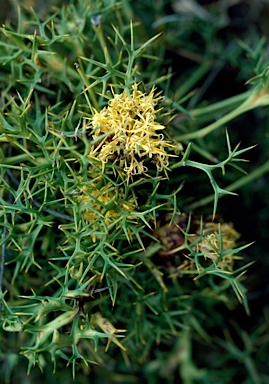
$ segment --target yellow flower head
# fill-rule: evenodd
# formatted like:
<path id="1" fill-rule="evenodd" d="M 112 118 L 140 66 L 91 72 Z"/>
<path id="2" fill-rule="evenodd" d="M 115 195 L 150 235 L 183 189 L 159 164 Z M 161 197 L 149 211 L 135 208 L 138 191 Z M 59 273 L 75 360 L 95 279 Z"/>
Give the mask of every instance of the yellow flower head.
<path id="1" fill-rule="evenodd" d="M 224 256 L 221 260 L 218 260 L 219 257 L 220 247 L 221 246 L 218 225 L 219 224 L 211 222 L 213 223 L 206 223 L 203 232 L 204 240 L 199 241 L 197 245 L 199 251 L 204 253 L 206 259 L 211 259 L 214 263 L 217 262 L 217 265 L 220 269 L 232 271 L 233 267 L 234 260 L 240 258 L 232 254 L 228 254 Z M 234 248 L 237 240 L 240 236 L 237 231 L 233 228 L 232 224 L 222 223 L 220 227 L 222 235 L 222 250 L 226 251 L 230 250 Z"/>
<path id="2" fill-rule="evenodd" d="M 165 151 L 168 149 L 178 149 L 178 145 L 174 145 L 164 140 L 164 135 L 160 132 L 166 127 L 155 121 L 156 113 L 155 107 L 162 97 L 154 96 L 154 87 L 148 95 L 147 95 L 138 90 L 138 85 L 134 84 L 132 88 L 132 93 L 130 94 L 125 90 L 120 94 L 115 94 L 106 107 L 99 112 L 96 111 L 89 126 L 93 138 L 97 144 L 93 146 L 90 153 L 89 157 L 99 160 L 104 168 L 107 162 L 114 163 L 123 168 L 127 176 L 127 180 L 134 175 L 139 174 L 143 174 L 147 172 L 147 168 L 144 163 L 146 159 L 150 159 L 156 166 L 159 171 L 167 169 L 169 163 L 168 159 L 170 155 Z"/>
<path id="3" fill-rule="evenodd" d="M 90 186 L 83 186 L 81 189 L 82 194 L 78 196 L 78 200 L 81 204 L 85 221 L 90 224 L 95 234 L 91 235 L 94 243 L 98 237 L 105 233 L 114 225 L 121 226 L 124 216 L 127 216 L 128 220 L 135 220 L 135 217 L 129 217 L 128 213 L 135 211 L 137 206 L 134 197 L 129 197 L 127 202 L 122 188 L 118 188 L 116 193 L 115 188 L 110 182 L 100 187 L 100 182 L 98 186 L 98 178 L 97 182 L 93 182 Z"/>

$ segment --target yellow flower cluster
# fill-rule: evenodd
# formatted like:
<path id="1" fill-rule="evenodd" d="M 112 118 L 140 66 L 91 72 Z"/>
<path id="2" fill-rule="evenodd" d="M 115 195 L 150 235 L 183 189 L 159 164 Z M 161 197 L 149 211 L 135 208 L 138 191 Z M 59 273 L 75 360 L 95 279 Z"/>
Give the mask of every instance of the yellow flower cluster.
<path id="1" fill-rule="evenodd" d="M 127 180 L 134 175 L 139 174 L 145 174 L 148 169 L 144 163 L 146 159 L 150 159 L 156 166 L 158 171 L 166 170 L 169 164 L 168 158 L 173 155 L 167 154 L 166 150 L 171 149 L 182 150 L 181 146 L 175 145 L 170 143 L 164 139 L 164 135 L 160 132 L 166 127 L 155 121 L 157 111 L 154 109 L 162 97 L 158 96 L 154 97 L 154 87 L 148 95 L 147 95 L 138 90 L 138 84 L 133 84 L 131 95 L 125 90 L 120 94 L 115 94 L 106 107 L 99 112 L 96 110 L 88 127 L 96 144 L 92 146 L 89 157 L 97 160 L 101 162 L 103 170 L 107 162 L 114 163 L 124 170 L 127 176 Z"/>
<path id="2" fill-rule="evenodd" d="M 106 233 L 106 232 L 111 226 L 116 225 L 121 226 L 123 219 L 126 215 L 129 220 L 135 220 L 135 217 L 129 217 L 128 213 L 135 211 L 137 205 L 134 198 L 130 197 L 127 202 L 123 189 L 119 188 L 115 192 L 115 186 L 109 182 L 101 187 L 97 184 L 98 178 L 97 180 L 89 186 L 84 185 L 81 189 L 82 193 L 77 199 L 81 204 L 84 218 L 87 223 L 91 223 L 92 228 L 95 233 L 92 237 L 93 242 L 96 242 L 96 239 Z"/>
<path id="3" fill-rule="evenodd" d="M 235 259 L 239 258 L 233 254 L 228 254 L 224 256 L 221 260 L 218 260 L 220 251 L 221 251 L 220 246 L 221 248 L 220 240 L 218 224 L 212 222 L 210 223 L 206 223 L 203 232 L 204 238 L 198 242 L 197 247 L 199 252 L 203 253 L 206 259 L 211 259 L 220 269 L 232 271 L 233 269 L 233 264 Z M 220 228 L 222 236 L 222 251 L 230 250 L 234 248 L 237 240 L 240 236 L 231 224 L 225 223 L 220 224 Z"/>

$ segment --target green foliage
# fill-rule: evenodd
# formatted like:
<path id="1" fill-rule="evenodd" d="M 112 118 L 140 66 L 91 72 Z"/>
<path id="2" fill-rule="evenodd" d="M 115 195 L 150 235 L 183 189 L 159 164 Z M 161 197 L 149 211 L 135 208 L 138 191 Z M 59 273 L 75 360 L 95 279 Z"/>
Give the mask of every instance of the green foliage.
<path id="1" fill-rule="evenodd" d="M 102 2 L 78 1 L 56 9 L 44 18 L 33 10 L 28 14 L 20 10 L 16 29 L 8 23 L 1 28 L 0 57 L 1 68 L 0 161 L 0 224 L 2 255 L 1 278 L 1 344 L 0 357 L 4 363 L 0 371 L 6 382 L 10 380 L 14 368 L 27 358 L 29 375 L 36 375 L 34 366 L 57 373 L 65 365 L 71 368 L 73 378 L 90 375 L 97 383 L 109 375 L 109 382 L 133 382 L 141 372 L 146 381 L 153 383 L 161 379 L 171 383 L 178 374 L 183 383 L 202 382 L 231 382 L 237 373 L 228 369 L 226 378 L 216 377 L 218 362 L 195 360 L 192 345 L 199 351 L 212 348 L 206 357 L 210 360 L 215 351 L 226 354 L 222 360 L 241 359 L 254 383 L 260 383 L 247 338 L 243 333 L 245 351 L 237 351 L 229 337 L 224 338 L 225 318 L 218 308 L 233 309 L 240 301 L 248 314 L 246 291 L 242 283 L 248 264 L 237 260 L 247 246 L 235 243 L 238 237 L 236 231 L 217 217 L 219 197 L 232 194 L 238 185 L 225 188 L 221 187 L 228 165 L 236 175 L 244 170 L 238 164 L 248 150 L 232 144 L 226 131 L 227 152 L 221 161 L 217 159 L 218 153 L 211 153 L 206 138 L 236 117 L 254 108 L 268 105 L 268 68 L 258 68 L 253 87 L 245 93 L 210 106 L 188 107 L 193 95 L 191 89 L 210 67 L 200 65 L 180 87 L 171 88 L 171 73 L 163 64 L 165 38 L 157 36 L 145 38 L 138 22 L 130 22 L 129 18 L 132 11 L 126 2 L 106 1 Z M 118 95 L 134 99 L 134 84 L 140 89 L 138 99 L 146 105 L 145 96 L 154 93 L 152 117 L 165 129 L 163 134 L 151 133 L 147 145 L 136 139 L 136 151 L 126 154 L 124 145 L 119 143 L 112 156 L 102 163 L 91 151 L 113 140 L 112 135 L 101 131 L 94 139 L 91 133 L 93 118 L 106 109 Z M 136 159 L 147 165 L 141 171 L 127 176 L 121 166 Z M 169 165 L 156 168 L 156 156 L 166 160 L 160 146 L 165 136 Z M 268 171 L 267 162 L 261 169 L 241 178 L 241 185 Z M 203 211 L 189 212 L 211 202 L 212 217 L 202 217 Z M 193 196 L 184 191 L 184 183 L 192 177 Z M 123 126 L 133 138 L 135 127 Z M 199 196 L 199 177 L 202 181 L 204 196 Z M 220 336 L 215 341 L 210 333 L 217 329 Z M 175 114 L 184 116 L 184 125 L 175 118 Z M 142 110 L 132 120 L 143 120 Z M 157 87 L 163 97 L 159 106 L 160 96 L 153 86 Z M 197 178 L 191 175 L 192 170 L 199 171 Z M 156 122 L 150 119 L 150 128 Z"/>

